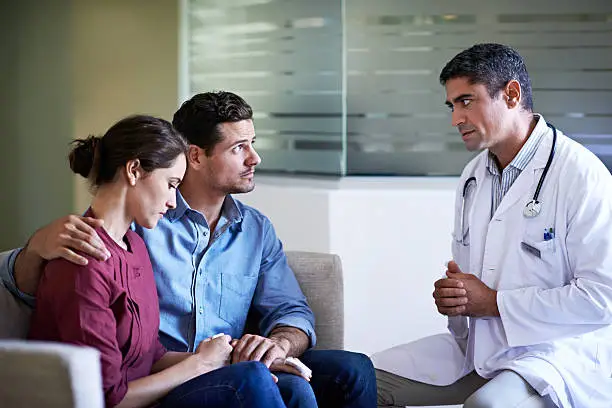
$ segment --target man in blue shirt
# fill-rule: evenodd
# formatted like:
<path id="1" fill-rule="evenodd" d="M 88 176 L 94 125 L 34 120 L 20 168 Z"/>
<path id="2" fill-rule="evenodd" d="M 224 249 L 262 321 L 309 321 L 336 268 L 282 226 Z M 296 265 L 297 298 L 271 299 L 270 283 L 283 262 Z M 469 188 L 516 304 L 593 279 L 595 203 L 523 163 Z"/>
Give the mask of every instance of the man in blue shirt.
<path id="1" fill-rule="evenodd" d="M 230 334 L 234 340 L 232 363 L 254 360 L 262 362 L 277 374 L 279 388 L 286 404 L 293 407 L 375 407 L 376 389 L 374 369 L 366 355 L 337 350 L 327 351 L 310 350 L 315 344 L 314 317 L 288 264 L 280 242 L 269 219 L 259 212 L 233 198 L 231 194 L 250 192 L 254 187 L 254 170 L 261 160 L 254 148 L 255 136 L 251 108 L 240 96 L 227 92 L 198 94 L 184 103 L 174 115 L 173 124 L 189 141 L 188 168 L 177 196 L 177 208 L 168 211 L 155 229 L 134 228 L 146 241 L 156 277 L 161 312 L 160 337 L 165 346 L 172 350 L 192 352 L 200 341 L 217 333 Z M 35 233 L 23 250 L 13 250 L 0 265 L 0 274 L 6 286 L 25 300 L 35 300 L 26 293 L 35 293 L 43 260 L 62 257 L 77 263 L 85 262 L 77 251 L 82 251 L 103 259 L 109 255 L 91 227 L 98 225 L 99 220 L 70 216 L 53 223 Z M 248 311 L 260 316 L 259 329 L 261 335 L 243 334 Z M 298 357 L 313 370 L 312 379 L 284 362 L 286 357 Z"/>

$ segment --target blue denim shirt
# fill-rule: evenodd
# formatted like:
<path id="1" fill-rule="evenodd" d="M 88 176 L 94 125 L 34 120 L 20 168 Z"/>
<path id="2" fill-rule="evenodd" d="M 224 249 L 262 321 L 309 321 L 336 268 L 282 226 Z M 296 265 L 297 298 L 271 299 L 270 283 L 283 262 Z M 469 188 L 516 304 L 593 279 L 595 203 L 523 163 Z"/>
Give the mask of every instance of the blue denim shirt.
<path id="1" fill-rule="evenodd" d="M 21 248 L 20 248 L 0 253 L 0 279 L 4 286 L 18 298 L 31 307 L 35 306 L 35 299 L 34 297 L 19 290 L 18 289 L 14 280 L 13 272 L 14 266 L 17 256 L 21 250 Z"/>
<path id="2" fill-rule="evenodd" d="M 153 230 L 149 230 L 136 225 L 135 231 L 142 236 L 148 248 L 156 279 L 160 308 L 160 339 L 168 349 L 179 351 L 193 351 L 203 339 L 220 332 L 239 338 L 243 333 L 246 318 L 251 306 L 261 317 L 259 330 L 266 337 L 275 326 L 281 325 L 299 328 L 309 336 L 311 346 L 315 346 L 314 317 L 292 271 L 289 267 L 282 246 L 269 219 L 258 211 L 228 196 L 223 204 L 221 216 L 212 238 L 207 222 L 201 213 L 190 208 L 181 195 L 177 192 L 177 208 L 169 211 Z M 17 291 L 12 274 L 17 250 L 0 255 L 0 276 L 10 290 L 27 301 L 32 299 Z"/>

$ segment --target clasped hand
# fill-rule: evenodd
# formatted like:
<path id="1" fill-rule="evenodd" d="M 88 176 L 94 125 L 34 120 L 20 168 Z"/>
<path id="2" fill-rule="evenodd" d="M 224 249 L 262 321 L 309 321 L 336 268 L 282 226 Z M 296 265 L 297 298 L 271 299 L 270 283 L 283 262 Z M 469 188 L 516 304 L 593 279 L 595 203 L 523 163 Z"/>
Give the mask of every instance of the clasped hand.
<path id="1" fill-rule="evenodd" d="M 235 363 L 246 361 L 259 361 L 266 365 L 273 372 L 284 372 L 300 376 L 309 382 L 311 378 L 310 374 L 302 373 L 296 368 L 286 362 L 287 352 L 285 348 L 276 340 L 260 336 L 248 334 L 239 339 L 231 339 L 230 335 L 219 334 L 204 340 L 197 347 L 196 352 L 202 356 L 208 363 L 209 367 L 215 369 Z M 276 382 L 278 378 L 272 374 Z"/>
<path id="2" fill-rule="evenodd" d="M 232 340 L 232 345 L 234 348 L 232 355 L 232 363 L 244 361 L 260 361 L 268 367 L 272 372 L 284 372 L 300 376 L 309 382 L 311 377 L 307 374 L 301 372 L 296 368 L 291 365 L 287 364 L 285 360 L 288 356 L 289 346 L 276 339 L 272 339 L 252 334 L 245 334 L 242 338 Z"/>
<path id="3" fill-rule="evenodd" d="M 497 306 L 497 291 L 490 288 L 474 275 L 463 273 L 454 261 L 449 261 L 446 273 L 446 278 L 439 279 L 435 282 L 433 295 L 439 313 L 448 316 L 465 316 L 476 317 L 499 316 L 499 312 Z"/>

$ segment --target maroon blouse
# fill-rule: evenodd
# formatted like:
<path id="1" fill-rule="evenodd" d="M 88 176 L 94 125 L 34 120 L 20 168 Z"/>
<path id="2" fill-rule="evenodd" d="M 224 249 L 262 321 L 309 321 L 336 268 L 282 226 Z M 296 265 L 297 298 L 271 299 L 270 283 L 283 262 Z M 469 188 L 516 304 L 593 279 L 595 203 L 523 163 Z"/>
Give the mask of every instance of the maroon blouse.
<path id="1" fill-rule="evenodd" d="M 102 262 L 85 255 L 89 262 L 87 266 L 79 266 L 62 259 L 50 261 L 46 266 L 38 288 L 37 303 L 32 319 L 29 338 L 39 340 L 56 341 L 97 348 L 101 353 L 102 373 L 106 404 L 109 408 L 116 405 L 125 397 L 128 382 L 149 375 L 153 364 L 167 352 L 158 340 L 159 310 L 157 293 L 151 263 L 143 240 L 130 229 L 125 236 L 129 251 L 122 249 L 107 233 L 103 228 L 97 228 L 97 232 L 111 254 L 107 261 Z"/>

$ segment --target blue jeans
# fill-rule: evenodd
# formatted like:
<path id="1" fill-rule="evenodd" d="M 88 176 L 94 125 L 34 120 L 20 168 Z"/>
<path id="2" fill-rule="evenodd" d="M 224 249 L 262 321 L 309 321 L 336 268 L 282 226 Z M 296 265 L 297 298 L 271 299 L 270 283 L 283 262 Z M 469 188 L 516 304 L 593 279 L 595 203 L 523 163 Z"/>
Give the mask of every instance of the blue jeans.
<path id="1" fill-rule="evenodd" d="M 327 408 L 375 408 L 377 395 L 375 372 L 373 365 L 368 357 L 362 354 L 338 350 L 309 350 L 300 357 L 301 361 L 311 369 L 313 373 L 310 383 L 298 376 L 285 373 L 274 373 L 279 377 L 278 386 L 287 408 L 312 408 L 316 407 Z"/>
<path id="2" fill-rule="evenodd" d="M 195 378 L 175 388 L 165 397 L 159 403 L 155 408 L 210 408 L 220 407 L 228 408 L 285 408 L 284 404 L 278 389 L 268 369 L 262 362 L 243 362 L 215 370 Z"/>

